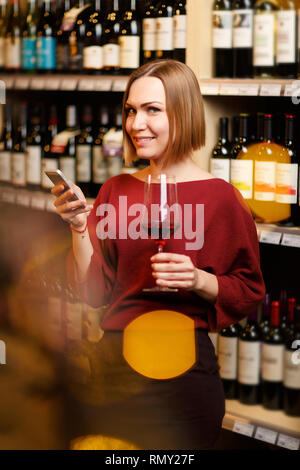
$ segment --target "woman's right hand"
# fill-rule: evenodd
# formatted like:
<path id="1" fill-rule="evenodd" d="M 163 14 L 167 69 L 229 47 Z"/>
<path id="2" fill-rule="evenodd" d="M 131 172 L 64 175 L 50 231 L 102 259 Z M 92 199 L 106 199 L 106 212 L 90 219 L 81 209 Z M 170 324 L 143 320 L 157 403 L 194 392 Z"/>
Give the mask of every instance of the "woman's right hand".
<path id="1" fill-rule="evenodd" d="M 79 230 L 84 228 L 86 225 L 87 217 L 93 206 L 87 204 L 86 198 L 80 188 L 74 184 L 75 183 L 70 182 L 71 186 L 74 187 L 81 197 L 82 200 L 78 200 L 74 201 L 72 197 L 74 193 L 71 189 L 66 190 L 66 189 L 62 184 L 58 184 L 53 187 L 51 191 L 56 197 L 54 204 L 56 208 L 56 213 L 61 216 L 64 221 L 72 225 L 74 228 Z"/>

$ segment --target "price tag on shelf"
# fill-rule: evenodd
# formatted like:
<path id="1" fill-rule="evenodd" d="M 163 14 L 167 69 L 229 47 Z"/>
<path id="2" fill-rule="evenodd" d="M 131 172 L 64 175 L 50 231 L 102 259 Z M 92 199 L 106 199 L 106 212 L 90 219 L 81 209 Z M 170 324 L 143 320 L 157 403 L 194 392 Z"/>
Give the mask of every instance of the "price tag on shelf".
<path id="1" fill-rule="evenodd" d="M 262 243 L 266 243 L 270 244 L 279 245 L 281 240 L 282 234 L 281 232 L 277 232 L 267 231 L 262 230 L 261 232 L 259 241 Z"/>
<path id="2" fill-rule="evenodd" d="M 281 84 L 262 84 L 260 90 L 260 96 L 281 96 L 281 92 L 282 86 Z"/>
<path id="3" fill-rule="evenodd" d="M 289 97 L 300 97 L 300 81 L 295 80 L 295 81 L 290 84 L 285 86 L 284 96 Z"/>
<path id="4" fill-rule="evenodd" d="M 277 445 L 284 448 L 291 450 L 299 450 L 300 448 L 300 439 L 294 438 L 293 437 L 282 434 L 279 434 L 278 440 L 277 441 Z"/>
<path id="5" fill-rule="evenodd" d="M 237 96 L 258 96 L 259 86 L 258 84 L 243 83 L 231 84 L 223 83 L 220 87 L 220 95 Z"/>
<path id="6" fill-rule="evenodd" d="M 54 77 L 46 79 L 45 86 L 46 89 L 49 90 L 59 90 L 60 86 L 60 79 L 58 78 L 52 78 Z"/>
<path id="7" fill-rule="evenodd" d="M 300 248 L 300 235 L 293 234 L 289 234 L 285 233 L 283 236 L 281 244 L 285 246 Z"/>
<path id="8" fill-rule="evenodd" d="M 6 88 L 7 89 L 12 89 L 14 87 L 14 83 L 15 79 L 12 77 L 5 77 L 4 80 Z"/>
<path id="9" fill-rule="evenodd" d="M 5 189 L 4 190 L 2 194 L 2 201 L 9 203 L 15 203 L 16 197 L 16 191 L 13 189 L 7 189 L 9 188 Z"/>
<path id="10" fill-rule="evenodd" d="M 31 200 L 31 196 L 29 192 L 25 190 L 26 191 L 18 191 L 17 193 L 16 200 L 17 204 L 18 204 L 25 207 L 30 207 Z"/>
<path id="11" fill-rule="evenodd" d="M 112 80 L 99 78 L 94 80 L 94 90 L 97 91 L 110 91 L 112 87 Z"/>
<path id="12" fill-rule="evenodd" d="M 15 88 L 20 89 L 28 89 L 30 84 L 30 78 L 26 77 L 19 77 L 18 79 L 17 77 L 15 84 Z"/>
<path id="13" fill-rule="evenodd" d="M 219 83 L 200 83 L 200 87 L 202 95 L 210 95 L 214 96 L 219 94 L 219 90 L 220 86 Z"/>
<path id="14" fill-rule="evenodd" d="M 248 423 L 242 422 L 235 420 L 234 423 L 233 428 L 233 432 L 244 435 L 245 436 L 252 437 L 254 430 L 254 425 L 252 425 Z"/>
<path id="15" fill-rule="evenodd" d="M 31 207 L 34 209 L 40 210 L 44 210 L 45 208 L 45 199 L 43 195 L 38 194 L 34 194 L 32 197 L 31 202 Z"/>
<path id="16" fill-rule="evenodd" d="M 255 439 L 263 441 L 270 444 L 275 444 L 278 433 L 272 430 L 270 430 L 266 428 L 260 427 L 258 426 L 256 430 L 255 436 Z"/>
<path id="17" fill-rule="evenodd" d="M 78 90 L 83 91 L 94 91 L 94 80 L 87 78 L 79 80 L 78 89 Z"/>
<path id="18" fill-rule="evenodd" d="M 44 78 L 36 77 L 37 78 L 32 78 L 31 83 L 31 89 L 39 90 L 43 90 L 45 86 L 45 80 Z"/>
<path id="19" fill-rule="evenodd" d="M 129 79 L 116 79 L 113 81 L 112 90 L 112 91 L 119 92 L 124 92 L 126 88 L 128 80 Z"/>
<path id="20" fill-rule="evenodd" d="M 62 79 L 60 86 L 60 89 L 66 91 L 72 91 L 76 90 L 77 85 L 78 81 L 76 78 L 70 77 L 68 78 L 66 78 Z"/>

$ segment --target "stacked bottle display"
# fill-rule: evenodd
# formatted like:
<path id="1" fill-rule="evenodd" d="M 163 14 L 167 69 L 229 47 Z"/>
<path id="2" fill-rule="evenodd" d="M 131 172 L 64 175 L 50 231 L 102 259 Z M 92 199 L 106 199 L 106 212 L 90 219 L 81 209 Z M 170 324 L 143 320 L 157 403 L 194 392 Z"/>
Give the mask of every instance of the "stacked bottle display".
<path id="1" fill-rule="evenodd" d="M 75 73 L 130 73 L 148 60 L 174 58 L 185 62 L 186 38 L 186 0 L 174 2 L 169 0 L 164 1 L 132 0 L 62 0 L 57 4 L 50 0 L 43 0 L 40 6 L 38 0 L 28 0 L 26 14 L 21 16 L 20 0 L 0 0 L 0 69 L 6 72 Z"/>
<path id="2" fill-rule="evenodd" d="M 53 185 L 45 174 L 45 170 L 61 169 L 67 178 L 81 187 L 86 197 L 96 197 L 101 185 L 109 178 L 125 172 L 133 172 L 140 168 L 147 166 L 147 161 L 134 161 L 131 167 L 125 167 L 123 161 L 123 151 L 122 116 L 121 107 L 117 106 L 110 112 L 106 106 L 102 106 L 98 109 L 94 109 L 89 105 L 85 105 L 78 109 L 75 105 L 66 106 L 59 115 L 66 118 L 62 120 L 58 119 L 58 107 L 51 104 L 47 109 L 41 104 L 32 105 L 27 114 L 27 104 L 13 105 L 9 103 L 4 108 L 4 124 L 2 138 L 0 144 L 0 184 L 5 185 L 12 185 L 19 188 L 27 188 L 33 190 L 44 190 L 48 192 Z"/>
<path id="3" fill-rule="evenodd" d="M 256 311 L 250 314 L 244 327 L 240 324 L 232 325 L 221 330 L 218 335 L 216 348 L 226 399 L 237 399 L 242 403 L 249 405 L 261 404 L 264 408 L 274 410 L 283 410 L 289 416 L 300 416 L 300 357 L 299 352 L 300 340 L 300 306 L 296 306 L 296 298 L 287 298 L 286 290 L 281 290 L 280 299 L 272 301 L 270 295 L 266 294 L 265 300 L 260 315 Z"/>
<path id="4" fill-rule="evenodd" d="M 214 77 L 257 78 L 295 78 L 300 75 L 299 62 L 300 48 L 298 26 L 300 19 L 300 7 L 299 0 L 215 0 L 213 6 L 212 34 L 213 38 Z"/>
<path id="5" fill-rule="evenodd" d="M 240 192 L 248 204 L 257 222 L 279 222 L 286 225 L 295 226 L 300 226 L 299 173 L 299 157 L 295 132 L 296 126 L 296 119 L 294 115 L 287 114 L 283 115 L 279 114 L 275 115 L 259 113 L 255 116 L 245 113 L 234 117 L 232 121 L 233 129 L 231 142 L 228 136 L 229 118 L 220 118 L 220 135 L 219 140 L 212 152 L 210 170 L 215 177 L 221 178 L 234 185 Z"/>

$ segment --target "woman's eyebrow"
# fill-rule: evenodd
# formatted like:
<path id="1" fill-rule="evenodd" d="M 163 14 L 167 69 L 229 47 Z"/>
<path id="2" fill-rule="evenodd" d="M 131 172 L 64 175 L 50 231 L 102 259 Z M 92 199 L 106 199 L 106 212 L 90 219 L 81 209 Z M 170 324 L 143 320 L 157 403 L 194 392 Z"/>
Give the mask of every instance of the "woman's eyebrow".
<path id="1" fill-rule="evenodd" d="M 163 103 L 158 101 L 151 101 L 149 102 L 144 103 L 140 106 L 143 107 L 145 107 L 152 104 L 156 103 L 157 104 L 163 105 Z M 125 106 L 130 107 L 134 107 L 134 105 L 132 105 L 128 102 L 126 102 Z"/>

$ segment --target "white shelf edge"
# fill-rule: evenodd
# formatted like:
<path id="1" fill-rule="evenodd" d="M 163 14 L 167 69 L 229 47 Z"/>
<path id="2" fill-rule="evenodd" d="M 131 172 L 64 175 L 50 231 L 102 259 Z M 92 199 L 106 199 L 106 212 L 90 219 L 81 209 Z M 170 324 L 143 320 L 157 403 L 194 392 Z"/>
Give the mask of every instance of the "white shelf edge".
<path id="1" fill-rule="evenodd" d="M 223 96 L 272 97 L 281 97 L 298 98 L 300 95 L 300 80 L 292 79 L 228 79 L 216 78 L 206 79 L 199 78 L 198 80 L 203 96 Z"/>

